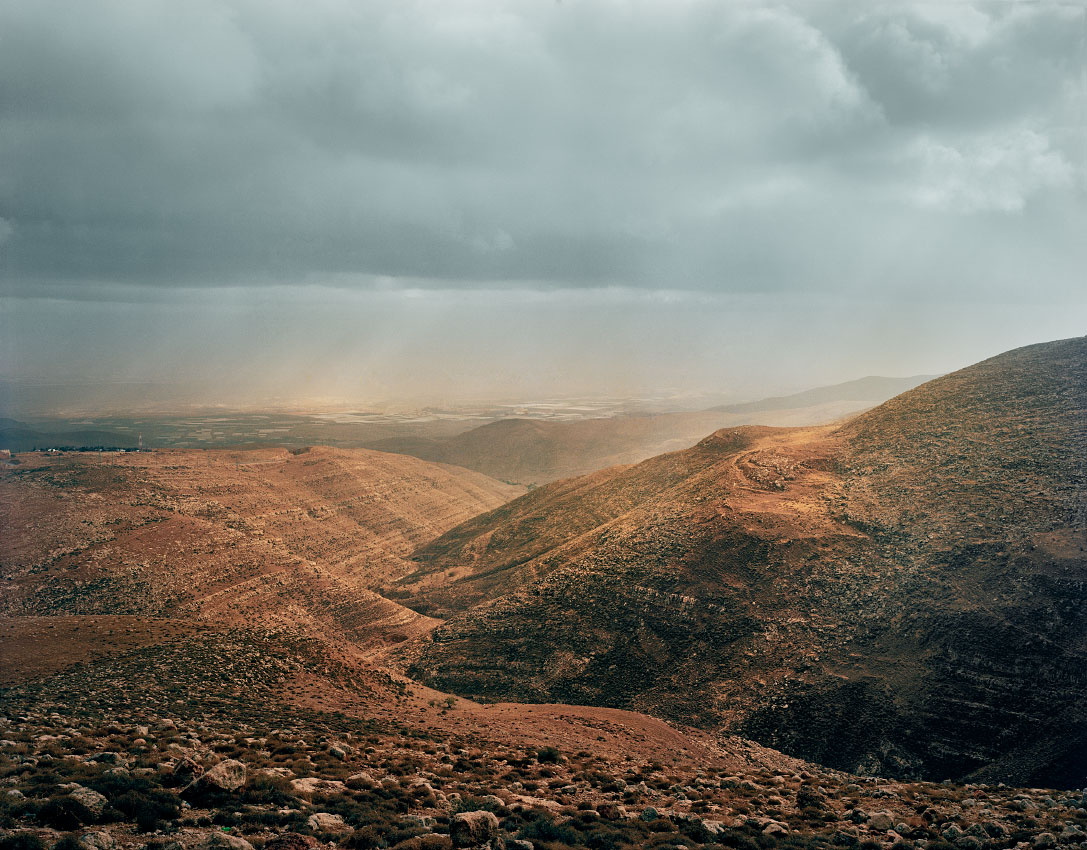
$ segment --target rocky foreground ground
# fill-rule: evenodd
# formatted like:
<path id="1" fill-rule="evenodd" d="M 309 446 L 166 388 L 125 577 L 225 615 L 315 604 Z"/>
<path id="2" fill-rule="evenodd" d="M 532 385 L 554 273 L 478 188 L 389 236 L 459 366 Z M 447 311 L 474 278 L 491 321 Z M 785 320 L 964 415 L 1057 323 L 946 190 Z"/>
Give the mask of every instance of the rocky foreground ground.
<path id="1" fill-rule="evenodd" d="M 320 845 L 358 850 L 386 847 L 594 848 L 723 846 L 737 848 L 851 847 L 944 850 L 1064 847 L 1087 842 L 1087 794 L 994 786 L 891 782 L 800 765 L 733 773 L 723 763 L 679 768 L 633 756 L 606 759 L 585 750 L 566 752 L 550 746 L 478 747 L 473 734 L 389 727 L 372 721 L 354 722 L 340 715 L 305 714 L 302 721 L 271 728 L 160 716 L 95 723 L 82 716 L 34 711 L 0 720 L 0 846 L 5 850 L 78 850 L 227 848 L 231 850 L 304 850 Z"/>

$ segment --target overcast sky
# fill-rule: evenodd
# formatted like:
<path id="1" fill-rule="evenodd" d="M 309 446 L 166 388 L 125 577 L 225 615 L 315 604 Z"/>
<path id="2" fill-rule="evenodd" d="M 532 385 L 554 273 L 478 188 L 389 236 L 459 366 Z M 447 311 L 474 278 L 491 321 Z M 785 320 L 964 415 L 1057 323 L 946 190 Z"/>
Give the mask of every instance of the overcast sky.
<path id="1" fill-rule="evenodd" d="M 944 372 L 1014 346 L 1087 332 L 1087 12 L 1081 2 L 686 2 L 311 0 L 305 3 L 268 0 L 0 0 L 0 376 L 22 380 L 196 381 L 214 402 L 271 397 L 365 402 L 574 393 L 639 394 L 671 389 L 757 395 L 876 374 Z"/>

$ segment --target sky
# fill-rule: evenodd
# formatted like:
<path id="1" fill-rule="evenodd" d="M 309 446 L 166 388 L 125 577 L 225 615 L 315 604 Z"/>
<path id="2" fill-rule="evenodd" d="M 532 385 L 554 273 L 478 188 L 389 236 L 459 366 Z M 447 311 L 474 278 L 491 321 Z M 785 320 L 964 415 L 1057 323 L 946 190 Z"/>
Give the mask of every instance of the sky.
<path id="1" fill-rule="evenodd" d="M 803 2 L 564 0 L 311 0 L 305 4 L 278 0 L 0 0 L 0 379 L 0 406 L 24 383 L 85 383 L 106 410 L 122 385 L 182 386 L 206 403 L 353 405 L 575 395 L 699 394 L 756 397 L 874 374 L 903 375 L 945 372 L 1020 345 L 1087 333 L 1087 8 L 1080 2 Z"/>

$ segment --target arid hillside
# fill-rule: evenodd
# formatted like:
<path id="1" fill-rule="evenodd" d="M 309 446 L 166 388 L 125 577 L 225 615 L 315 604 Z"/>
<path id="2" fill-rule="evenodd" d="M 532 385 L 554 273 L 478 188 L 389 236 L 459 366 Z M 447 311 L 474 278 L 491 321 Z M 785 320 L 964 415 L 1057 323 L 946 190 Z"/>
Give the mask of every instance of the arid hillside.
<path id="1" fill-rule="evenodd" d="M 925 843 L 983 850 L 1074 847 L 1087 837 L 1087 805 L 1078 792 L 905 782 L 850 775 L 802 762 L 742 739 L 673 726 L 648 716 L 612 709 L 557 705 L 482 704 L 441 694 L 371 666 L 366 660 L 293 633 L 129 616 L 65 616 L 0 618 L 0 700 L 5 710 L 0 719 L 0 840 L 5 848 L 248 850 L 316 850 L 320 847 L 391 848 L 395 850 L 633 848 L 781 848 L 787 850 Z"/>
<path id="2" fill-rule="evenodd" d="M 432 685 L 467 695 L 617 706 L 744 733 L 787 752 L 844 769 L 933 778 L 968 777 L 1082 786 L 1087 752 L 1087 486 L 1087 340 L 1079 338 L 1017 350 L 923 385 L 838 428 L 722 430 L 688 450 L 550 485 L 450 531 L 415 552 L 418 568 L 390 591 L 415 609 L 450 619 L 409 647 L 408 670 Z"/>
<path id="3" fill-rule="evenodd" d="M 199 451 L 177 450 L 120 454 L 23 454 L 0 472 L 0 579 L 4 583 L 0 606 L 5 614 L 126 614 L 195 618 L 220 622 L 277 624 L 322 635 L 349 638 L 357 644 L 401 640 L 429 627 L 425 619 L 367 589 L 411 569 L 405 558 L 414 547 L 477 513 L 497 506 L 523 491 L 473 472 L 373 451 L 315 448 L 311 450 Z"/>
<path id="4" fill-rule="evenodd" d="M 796 429 L 748 427 L 717 432 L 690 449 L 523 492 L 474 472 L 376 452 L 333 449 L 22 455 L 4 463 L 0 480 L 0 581 L 0 842 L 5 850 L 368 850 L 710 848 L 955 847 L 959 850 L 1054 850 L 1087 842 L 1087 803 L 1081 793 L 996 786 L 993 780 L 1081 786 L 1084 674 L 1083 441 L 1083 343 L 1074 342 L 1022 351 L 947 378 L 846 425 Z M 913 780 L 945 772 L 987 781 L 969 786 Z"/>

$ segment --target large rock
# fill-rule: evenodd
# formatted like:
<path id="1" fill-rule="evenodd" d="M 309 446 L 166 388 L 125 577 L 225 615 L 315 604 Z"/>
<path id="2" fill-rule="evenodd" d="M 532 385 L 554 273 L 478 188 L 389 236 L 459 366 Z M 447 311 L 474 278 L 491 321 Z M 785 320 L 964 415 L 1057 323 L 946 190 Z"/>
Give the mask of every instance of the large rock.
<path id="1" fill-rule="evenodd" d="M 228 792 L 233 792 L 245 785 L 246 779 L 246 767 L 242 762 L 232 759 L 227 759 L 217 764 L 208 770 L 196 780 L 195 784 L 202 789 L 211 789 Z"/>
<path id="2" fill-rule="evenodd" d="M 480 810 L 455 814 L 450 824 L 450 835 L 454 847 L 461 848 L 479 848 L 489 846 L 498 839 L 499 825 L 498 819 L 492 812 Z"/>
<path id="3" fill-rule="evenodd" d="M 105 796 L 91 789 L 80 787 L 69 792 L 69 796 L 88 809 L 96 817 L 101 815 L 105 807 L 107 800 Z"/>
<path id="4" fill-rule="evenodd" d="M 867 825 L 873 830 L 880 832 L 885 832 L 891 829 L 895 823 L 895 819 L 892 813 L 885 811 L 878 811 L 869 815 L 867 819 Z"/>

